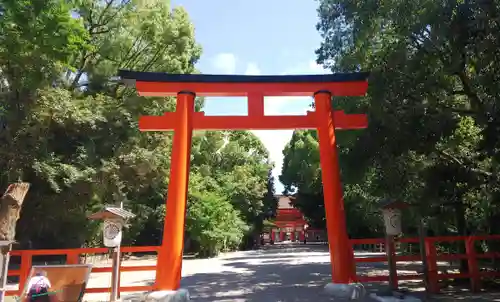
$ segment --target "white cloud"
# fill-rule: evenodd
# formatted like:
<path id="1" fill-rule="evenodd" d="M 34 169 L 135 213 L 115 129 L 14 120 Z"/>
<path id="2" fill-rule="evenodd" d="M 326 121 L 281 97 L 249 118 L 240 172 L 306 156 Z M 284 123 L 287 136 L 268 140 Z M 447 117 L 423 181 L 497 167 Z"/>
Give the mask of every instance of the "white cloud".
<path id="1" fill-rule="evenodd" d="M 212 63 L 213 67 L 219 72 L 223 74 L 234 74 L 236 69 L 236 64 L 237 60 L 235 55 L 231 53 L 219 53 L 213 58 Z"/>
<path id="2" fill-rule="evenodd" d="M 309 68 L 311 71 L 312 72 L 316 72 L 314 73 L 321 74 L 330 73 L 329 71 L 323 68 L 324 67 L 320 65 L 315 62 L 316 61 L 311 60 L 310 62 L 309 60 Z"/>
<path id="3" fill-rule="evenodd" d="M 258 64 L 252 63 L 248 63 L 246 68 L 245 75 L 259 75 L 262 73 L 257 65 Z"/>
<path id="4" fill-rule="evenodd" d="M 282 74 L 326 74 L 330 73 L 330 71 L 325 69 L 320 65 L 315 62 L 314 60 L 310 60 L 310 61 L 304 63 L 298 64 L 298 65 L 291 68 Z"/>

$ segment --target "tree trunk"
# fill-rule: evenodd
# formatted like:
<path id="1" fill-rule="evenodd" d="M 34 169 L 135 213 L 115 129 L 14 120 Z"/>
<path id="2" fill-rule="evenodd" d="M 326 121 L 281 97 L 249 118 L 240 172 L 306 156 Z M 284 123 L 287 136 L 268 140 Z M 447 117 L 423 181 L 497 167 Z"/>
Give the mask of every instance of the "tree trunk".
<path id="1" fill-rule="evenodd" d="M 0 240 L 5 241 L 15 241 L 15 235 L 16 225 L 19 218 L 23 202 L 27 193 L 29 189 L 29 183 L 16 183 L 9 186 L 4 194 L 0 200 Z"/>

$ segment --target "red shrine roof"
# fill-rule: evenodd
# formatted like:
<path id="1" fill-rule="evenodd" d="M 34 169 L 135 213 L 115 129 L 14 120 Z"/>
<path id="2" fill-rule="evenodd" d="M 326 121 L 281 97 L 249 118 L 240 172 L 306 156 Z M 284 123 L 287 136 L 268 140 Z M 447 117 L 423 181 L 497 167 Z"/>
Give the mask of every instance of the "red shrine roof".
<path id="1" fill-rule="evenodd" d="M 274 222 L 277 227 L 296 226 L 302 225 L 306 223 L 302 214 L 299 209 L 293 207 L 291 203 L 293 197 L 284 195 L 277 195 L 274 197 L 278 198 L 278 206 L 276 218 L 275 217 Z"/>
<path id="2" fill-rule="evenodd" d="M 289 196 L 281 195 L 277 195 L 276 198 L 278 198 L 278 210 L 289 209 L 294 209 L 294 208 L 291 204 L 291 200 Z"/>

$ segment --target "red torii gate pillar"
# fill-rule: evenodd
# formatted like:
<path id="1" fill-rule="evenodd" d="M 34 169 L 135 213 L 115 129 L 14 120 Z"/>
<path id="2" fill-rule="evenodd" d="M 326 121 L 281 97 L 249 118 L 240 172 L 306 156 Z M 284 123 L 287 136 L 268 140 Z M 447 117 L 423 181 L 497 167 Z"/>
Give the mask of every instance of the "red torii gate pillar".
<path id="1" fill-rule="evenodd" d="M 354 258 L 346 228 L 343 198 L 335 134 L 335 129 L 361 129 L 367 127 L 367 117 L 363 114 L 346 114 L 342 111 L 333 111 L 331 103 L 332 96 L 358 96 L 366 94 L 368 73 L 296 76 L 239 76 L 209 75 L 175 75 L 171 74 L 127 71 L 122 70 L 118 73 L 125 83 L 134 85 L 141 96 L 177 96 L 176 112 L 168 112 L 161 116 L 142 116 L 139 120 L 140 131 L 174 131 L 170 176 L 166 206 L 166 213 L 162 244 L 158 253 L 155 289 L 173 294 L 188 295 L 185 291 L 179 291 L 181 278 L 185 216 L 189 175 L 192 129 L 221 130 L 317 129 L 319 139 L 326 218 L 332 270 L 332 283 L 325 288 L 330 294 L 341 297 L 353 297 L 362 292 L 357 285 Z M 248 116 L 205 116 L 203 112 L 194 112 L 194 104 L 196 93 L 200 96 L 248 96 Z M 264 96 L 309 96 L 314 94 L 316 112 L 309 112 L 304 116 L 264 116 Z"/>
<path id="2" fill-rule="evenodd" d="M 195 94 L 190 92 L 179 92 L 177 96 L 176 113 L 178 117 L 176 121 L 173 140 L 169 181 L 166 208 L 166 215 L 164 225 L 162 244 L 158 253 L 156 278 L 158 288 L 165 290 L 175 290 L 180 287 L 184 241 L 184 231 L 188 184 L 189 180 L 190 163 L 192 136 L 193 127 L 192 122 L 194 110 Z"/>
<path id="3" fill-rule="evenodd" d="M 320 164 L 321 164 L 325 213 L 327 224 L 327 231 L 332 267 L 332 283 L 347 284 L 354 282 L 356 278 L 356 273 L 353 252 L 347 233 L 344 208 L 343 195 L 340 175 L 340 171 L 334 125 L 335 125 L 334 116 L 331 104 L 332 96 L 329 91 L 319 91 L 314 94 L 316 112 L 318 119 L 318 133 L 320 157 Z"/>

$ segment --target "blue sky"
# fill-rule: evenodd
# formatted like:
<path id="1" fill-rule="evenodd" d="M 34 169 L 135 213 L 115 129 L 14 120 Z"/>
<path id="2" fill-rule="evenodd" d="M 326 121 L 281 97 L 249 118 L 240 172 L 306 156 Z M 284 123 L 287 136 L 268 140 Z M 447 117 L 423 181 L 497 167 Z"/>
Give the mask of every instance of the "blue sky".
<path id="1" fill-rule="evenodd" d="M 202 73 L 217 74 L 277 74 L 317 74 L 326 73 L 321 66 L 316 65 L 314 51 L 319 47 L 321 39 L 315 28 L 318 19 L 316 11 L 317 2 L 313 0 L 288 1 L 282 0 L 211 0 L 172 0 L 173 6 L 183 6 L 187 11 L 196 29 L 196 40 L 203 46 L 203 54 L 197 66 Z M 253 131 L 261 140 L 269 151 L 271 159 L 276 164 L 272 174 L 276 177 L 276 193 L 281 193 L 283 189 L 277 178 L 281 172 L 283 155 L 282 150 L 291 137 L 293 130 Z M 265 115 L 296 115 L 305 114 L 311 102 L 311 98 L 265 98 Z M 247 111 L 245 98 L 207 98 L 204 110 L 207 115 L 245 115 Z"/>

